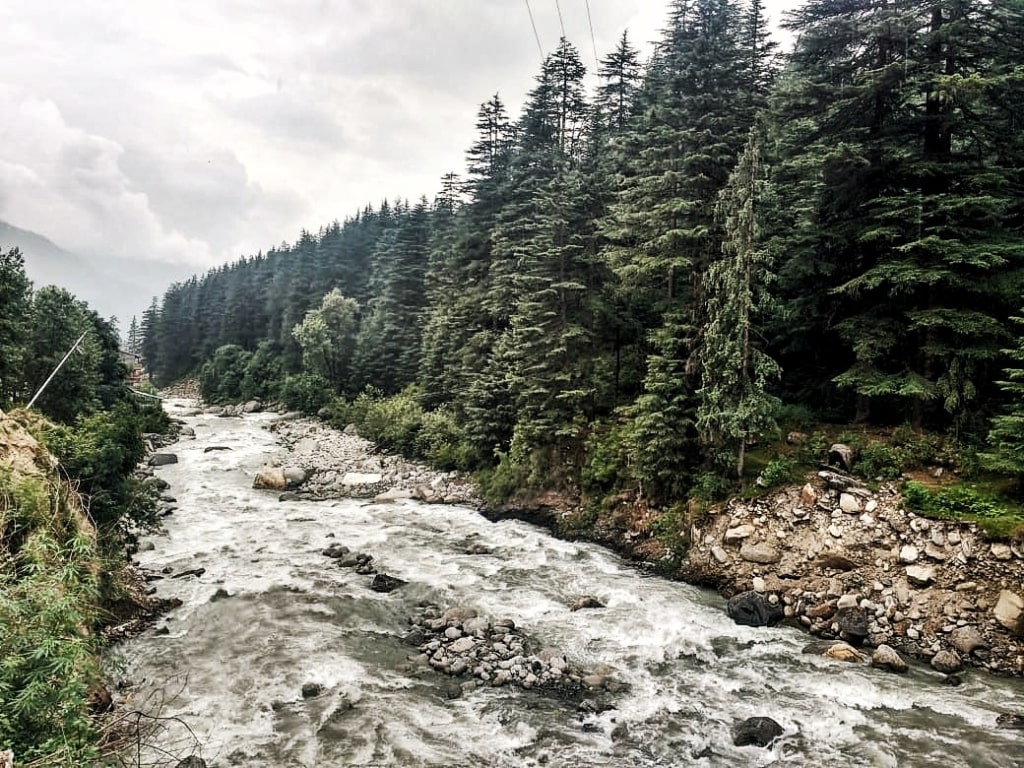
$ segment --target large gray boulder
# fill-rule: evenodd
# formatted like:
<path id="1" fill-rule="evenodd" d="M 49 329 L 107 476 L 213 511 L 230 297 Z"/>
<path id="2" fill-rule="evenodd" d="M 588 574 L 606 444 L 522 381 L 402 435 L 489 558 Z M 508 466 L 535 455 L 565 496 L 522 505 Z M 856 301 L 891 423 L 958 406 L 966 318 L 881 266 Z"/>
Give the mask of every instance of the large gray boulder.
<path id="1" fill-rule="evenodd" d="M 778 606 L 771 605 L 765 596 L 755 591 L 748 591 L 738 594 L 729 600 L 727 606 L 727 615 L 740 625 L 759 627 L 776 623 L 784 616 L 784 610 Z"/>

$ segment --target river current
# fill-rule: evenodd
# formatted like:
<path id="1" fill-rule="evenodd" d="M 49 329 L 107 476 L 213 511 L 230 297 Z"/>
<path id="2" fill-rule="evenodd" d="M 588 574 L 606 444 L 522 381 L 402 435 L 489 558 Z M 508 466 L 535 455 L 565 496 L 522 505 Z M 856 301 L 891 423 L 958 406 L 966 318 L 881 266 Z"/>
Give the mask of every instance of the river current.
<path id="1" fill-rule="evenodd" d="M 790 628 L 755 629 L 736 625 L 725 616 L 723 600 L 711 592 L 645 575 L 615 555 L 595 545 L 562 541 L 517 520 L 492 523 L 471 509 L 404 501 L 398 503 L 278 501 L 276 494 L 250 488 L 256 470 L 283 451 L 267 428 L 271 415 L 224 419 L 206 415 L 186 419 L 197 435 L 173 446 L 180 462 L 158 469 L 178 507 L 139 558 L 149 570 L 205 568 L 202 576 L 155 581 L 160 596 L 184 601 L 164 622 L 120 646 L 106 659 L 113 677 L 126 685 L 128 705 L 160 717 L 136 758 L 140 764 L 173 766 L 192 751 L 211 765 L 298 768 L 356 766 L 547 766 L 558 768 L 601 766 L 735 766 L 1024 767 L 1024 732 L 996 728 L 997 714 L 1024 711 L 1024 681 L 967 671 L 962 686 L 950 687 L 932 670 L 918 664 L 905 676 L 800 653 L 810 636 Z M 410 670 L 406 658 L 418 651 L 400 641 L 409 621 L 426 604 L 473 607 L 485 618 L 512 618 L 539 647 L 557 646 L 578 666 L 610 665 L 626 688 L 612 698 L 613 710 L 580 715 L 575 702 L 520 688 L 484 688 L 451 699 L 452 679 L 428 669 Z M 387 595 L 369 590 L 370 578 L 339 567 L 320 552 L 334 541 L 374 556 L 377 568 L 410 583 Z M 772 717 L 786 732 L 770 749 L 733 746 L 730 729 L 753 715 Z M 581 595 L 596 595 L 607 607 L 570 612 L 569 606 Z M 323 685 L 320 695 L 303 698 L 306 683 Z M 469 542 L 490 554 L 465 554 Z"/>

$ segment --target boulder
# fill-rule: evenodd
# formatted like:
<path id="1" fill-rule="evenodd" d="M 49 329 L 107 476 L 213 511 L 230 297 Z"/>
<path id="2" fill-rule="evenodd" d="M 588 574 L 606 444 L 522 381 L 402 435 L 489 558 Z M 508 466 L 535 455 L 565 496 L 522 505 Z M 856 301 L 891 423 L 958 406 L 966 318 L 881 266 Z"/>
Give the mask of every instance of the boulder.
<path id="1" fill-rule="evenodd" d="M 745 561 L 761 564 L 772 564 L 778 562 L 781 558 L 779 551 L 767 543 L 744 543 L 740 550 L 740 557 Z"/>
<path id="2" fill-rule="evenodd" d="M 293 488 L 297 487 L 306 481 L 307 477 L 307 471 L 300 467 L 290 466 L 283 469 L 283 476 L 287 488 Z"/>
<path id="3" fill-rule="evenodd" d="M 191 755 L 178 762 L 175 766 L 175 768 L 207 768 L 207 763 L 201 758 L 195 755 Z"/>
<path id="4" fill-rule="evenodd" d="M 231 451 L 232 449 L 227 446 L 208 446 L 204 449 L 204 453 L 218 452 L 225 451 Z"/>
<path id="5" fill-rule="evenodd" d="M 1013 559 L 1013 555 L 1011 547 L 1007 544 L 1000 542 L 992 544 L 990 549 L 992 557 L 998 560 L 1007 561 Z"/>
<path id="6" fill-rule="evenodd" d="M 969 655 L 976 650 L 989 648 L 977 628 L 971 626 L 957 627 L 950 635 L 950 641 L 956 650 L 962 654 Z"/>
<path id="7" fill-rule="evenodd" d="M 817 503 L 818 497 L 817 491 L 815 489 L 809 482 L 801 488 L 801 503 L 805 506 L 812 507 Z"/>
<path id="8" fill-rule="evenodd" d="M 933 583 L 936 577 L 936 568 L 929 566 L 923 566 L 913 565 L 906 567 L 906 572 L 907 578 L 910 583 L 920 587 L 926 587 Z"/>
<path id="9" fill-rule="evenodd" d="M 178 463 L 178 458 L 176 454 L 170 453 L 156 453 L 151 455 L 148 461 L 148 464 L 153 467 L 163 466 Z"/>
<path id="10" fill-rule="evenodd" d="M 840 661 L 854 663 L 860 663 L 864 661 L 864 657 L 852 645 L 842 642 L 838 642 L 831 645 L 824 653 L 825 656 Z"/>
<path id="11" fill-rule="evenodd" d="M 901 674 L 907 672 L 909 668 L 907 663 L 896 650 L 885 644 L 877 646 L 871 658 L 871 665 L 878 668 Z"/>
<path id="12" fill-rule="evenodd" d="M 862 645 L 869 633 L 869 618 L 866 610 L 859 607 L 847 607 L 839 609 L 836 615 L 836 620 L 840 629 L 840 636 L 855 646 Z"/>
<path id="13" fill-rule="evenodd" d="M 907 564 L 911 564 L 917 561 L 919 554 L 917 547 L 908 544 L 903 546 L 900 550 L 899 557 L 900 562 Z"/>
<path id="14" fill-rule="evenodd" d="M 852 470 L 854 450 L 849 446 L 841 443 L 837 443 L 830 446 L 827 460 L 830 465 L 838 466 L 848 472 Z"/>
<path id="15" fill-rule="evenodd" d="M 347 472 L 342 477 L 340 482 L 342 486 L 353 486 L 376 485 L 382 482 L 382 475 L 378 473 L 369 473 Z"/>
<path id="16" fill-rule="evenodd" d="M 840 496 L 839 506 L 842 511 L 847 514 L 858 514 L 861 510 L 860 501 L 852 494 L 843 492 Z"/>
<path id="17" fill-rule="evenodd" d="M 732 731 L 733 743 L 737 746 L 745 746 L 752 745 L 762 747 L 767 747 L 784 734 L 784 730 L 780 724 L 768 717 L 751 717 L 737 724 Z"/>
<path id="18" fill-rule="evenodd" d="M 744 524 L 726 530 L 722 540 L 727 544 L 737 543 L 753 535 L 756 531 L 755 526 L 748 524 Z"/>
<path id="19" fill-rule="evenodd" d="M 1002 728 L 1024 730 L 1024 713 L 1002 713 L 996 719 L 996 724 Z"/>
<path id="20" fill-rule="evenodd" d="M 253 483 L 253 488 L 260 490 L 271 490 L 282 491 L 287 489 L 287 482 L 283 469 L 275 467 L 266 467 L 257 473 Z"/>
<path id="21" fill-rule="evenodd" d="M 739 594 L 730 599 L 727 605 L 727 615 L 740 625 L 759 627 L 774 624 L 782 618 L 784 614 L 782 607 L 771 605 L 765 596 L 754 591 L 748 591 Z"/>
<path id="22" fill-rule="evenodd" d="M 313 682 L 308 682 L 303 684 L 301 690 L 301 694 L 304 699 L 314 698 L 320 695 L 326 688 L 321 684 Z"/>
<path id="23" fill-rule="evenodd" d="M 993 612 L 996 619 L 1002 626 L 1012 633 L 1018 635 L 1024 635 L 1024 599 L 1015 593 L 1008 590 L 1002 590 Z"/>
<path id="24" fill-rule="evenodd" d="M 605 604 L 596 597 L 589 595 L 578 597 L 571 605 L 570 610 L 574 612 L 583 609 L 600 608 L 604 608 Z"/>
<path id="25" fill-rule="evenodd" d="M 931 665 L 933 669 L 945 674 L 953 674 L 961 670 L 963 665 L 959 656 L 955 651 L 949 650 L 941 650 L 931 660 Z"/>
<path id="26" fill-rule="evenodd" d="M 384 573 L 376 573 L 370 586 L 371 589 L 377 592 L 388 593 L 409 583 L 396 577 L 390 576 Z"/>

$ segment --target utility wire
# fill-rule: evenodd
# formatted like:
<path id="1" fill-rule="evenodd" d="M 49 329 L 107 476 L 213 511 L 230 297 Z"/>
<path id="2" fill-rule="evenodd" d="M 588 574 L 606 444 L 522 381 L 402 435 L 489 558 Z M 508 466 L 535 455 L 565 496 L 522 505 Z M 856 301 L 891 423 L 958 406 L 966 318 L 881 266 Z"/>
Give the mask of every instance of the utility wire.
<path id="1" fill-rule="evenodd" d="M 537 29 L 530 5 L 529 0 L 525 0 L 526 5 L 534 35 L 542 63 L 544 60 L 544 55 L 543 50 Z"/>
<path id="2" fill-rule="evenodd" d="M 595 37 L 589 0 L 585 0 L 586 9 L 589 28 L 592 44 L 595 62 L 595 66 L 598 70 L 600 67 L 600 63 L 598 59 Z"/>
<path id="3" fill-rule="evenodd" d="M 556 9 L 557 11 L 560 24 L 561 32 L 561 36 L 563 39 L 566 37 L 566 33 L 562 14 L 560 6 L 559 0 L 555 0 Z"/>

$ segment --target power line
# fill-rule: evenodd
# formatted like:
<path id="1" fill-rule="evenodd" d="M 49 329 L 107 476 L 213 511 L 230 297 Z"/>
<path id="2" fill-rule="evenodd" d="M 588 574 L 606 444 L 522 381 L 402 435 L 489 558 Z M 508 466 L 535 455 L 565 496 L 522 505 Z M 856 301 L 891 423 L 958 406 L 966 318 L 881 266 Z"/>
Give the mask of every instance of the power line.
<path id="1" fill-rule="evenodd" d="M 600 65 L 597 52 L 596 44 L 589 0 L 585 0 L 586 9 L 589 28 L 592 43 L 595 65 L 599 70 Z"/>
<path id="2" fill-rule="evenodd" d="M 561 36 L 563 39 L 566 38 L 566 33 L 562 14 L 560 6 L 559 0 L 555 0 L 556 9 L 557 11 L 560 24 L 561 32 Z"/>
<path id="3" fill-rule="evenodd" d="M 535 22 L 530 5 L 529 0 L 525 0 L 526 5 L 534 35 L 542 63 L 544 60 L 544 54 Z"/>

